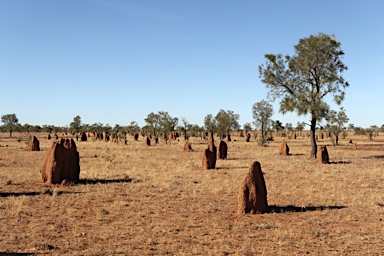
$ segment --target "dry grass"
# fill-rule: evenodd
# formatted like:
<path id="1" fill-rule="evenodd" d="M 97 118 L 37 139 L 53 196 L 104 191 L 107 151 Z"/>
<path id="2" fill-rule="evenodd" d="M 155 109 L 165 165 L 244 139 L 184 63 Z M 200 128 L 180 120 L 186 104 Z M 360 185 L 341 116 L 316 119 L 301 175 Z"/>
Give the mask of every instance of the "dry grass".
<path id="1" fill-rule="evenodd" d="M 191 140 L 194 152 L 183 152 L 184 139 L 167 144 L 161 143 L 147 147 L 142 136 L 136 143 L 131 136 L 127 145 L 93 141 L 77 143 L 80 159 L 82 184 L 66 186 L 41 184 L 40 171 L 46 151 L 52 142 L 46 139 L 47 134 L 37 134 L 42 152 L 30 152 L 26 143 L 30 135 L 15 133 L 12 139 L 0 133 L 0 252 L 57 255 L 295 255 L 311 254 L 318 255 L 381 255 L 384 249 L 384 137 L 378 136 L 371 142 L 366 141 L 365 136 L 350 136 L 337 147 L 329 146 L 328 150 L 332 164 L 320 165 L 309 157 L 310 146 L 308 138 L 300 137 L 296 140 L 286 139 L 292 156 L 282 156 L 277 153 L 282 138 L 277 138 L 266 147 L 259 147 L 252 137 L 250 144 L 234 136 L 236 140 L 228 143 L 228 160 L 218 160 L 217 169 L 206 171 L 201 168 L 201 156 L 206 143 L 196 138 Z M 275 209 L 274 213 L 251 215 L 236 215 L 238 185 L 252 161 L 260 161 L 264 173 L 268 192 L 268 201 Z M 355 151 L 348 142 L 350 138 L 359 145 Z M 323 139 L 318 145 L 331 145 L 330 139 Z"/>

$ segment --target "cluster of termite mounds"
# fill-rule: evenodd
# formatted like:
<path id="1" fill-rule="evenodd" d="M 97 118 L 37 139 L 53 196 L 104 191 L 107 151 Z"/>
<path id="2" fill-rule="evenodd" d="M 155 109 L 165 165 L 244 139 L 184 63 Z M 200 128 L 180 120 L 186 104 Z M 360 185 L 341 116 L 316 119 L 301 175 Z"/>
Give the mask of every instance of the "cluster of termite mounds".
<path id="1" fill-rule="evenodd" d="M 261 213 L 268 212 L 269 210 L 267 199 L 267 191 L 265 182 L 263 174 L 261 170 L 261 166 L 259 162 L 255 161 L 249 167 L 248 173 L 244 177 L 240 184 L 238 192 L 238 200 L 237 213 L 241 214 L 252 213 Z M 213 133 L 210 133 L 208 140 L 208 145 L 206 149 L 204 149 L 202 161 L 203 169 L 214 169 L 216 164 L 216 151 L 218 159 L 227 159 L 227 153 L 228 147 L 226 143 L 221 140 L 219 146 L 218 153 L 214 142 Z"/>
<path id="2" fill-rule="evenodd" d="M 204 149 L 202 157 L 202 166 L 204 170 L 215 169 L 216 167 L 216 162 L 217 158 L 223 160 L 227 159 L 228 150 L 228 146 L 226 142 L 222 140 L 221 140 L 219 144 L 218 151 L 214 143 L 214 138 L 213 133 L 210 133 L 208 139 L 208 145 L 206 149 Z M 184 147 L 184 151 L 189 151 L 186 148 L 188 142 L 187 141 Z"/>
<path id="3" fill-rule="evenodd" d="M 80 167 L 79 154 L 75 143 L 73 139 L 61 139 L 61 142 L 53 142 L 51 146 L 48 150 L 45 157 L 41 173 L 43 182 L 51 184 L 65 184 L 69 182 L 79 183 Z M 270 212 L 267 199 L 267 189 L 260 163 L 256 161 L 250 165 L 247 173 L 241 181 L 239 185 L 237 203 L 237 213 L 241 214 L 254 213 L 261 213 Z M 214 136 L 211 132 L 209 135 L 207 148 L 204 150 L 202 160 L 203 169 L 207 170 L 211 169 L 215 169 L 217 158 L 222 159 L 227 159 L 228 146 L 222 139 L 217 149 L 214 143 Z M 317 152 L 317 162 L 323 164 L 329 163 L 329 158 L 328 151 L 326 146 L 320 146 Z M 288 156 L 291 153 L 287 143 L 284 139 L 279 146 L 279 154 Z M 39 151 L 40 147 L 38 139 L 34 136 L 30 139 L 29 150 L 34 151 Z M 184 146 L 184 151 L 193 151 L 190 141 L 186 140 Z M 150 146 L 151 142 L 149 134 L 145 138 L 145 144 Z M 81 141 L 86 141 L 87 137 L 85 133 L 81 133 Z M 137 140 L 140 134 L 134 133 L 134 139 Z M 246 141 L 249 141 L 250 134 L 246 133 Z M 105 138 L 109 138 L 109 134 L 105 134 Z M 103 137 L 102 132 L 98 137 Z M 352 140 L 348 143 L 352 144 Z"/>
<path id="4" fill-rule="evenodd" d="M 264 213 L 270 211 L 267 199 L 267 189 L 260 163 L 256 161 L 249 166 L 248 172 L 240 183 L 238 195 L 237 213 L 241 214 L 254 213 Z M 216 164 L 216 152 L 217 150 L 214 144 L 213 134 L 211 133 L 208 139 L 208 145 L 206 149 L 204 149 L 202 163 L 204 169 L 214 169 Z M 317 155 L 317 162 L 324 164 L 329 163 L 329 155 L 326 146 L 320 146 Z M 221 141 L 219 145 L 219 149 L 217 153 L 217 158 L 222 159 L 226 159 L 227 152 L 228 148 L 226 142 Z M 287 142 L 283 140 L 279 148 L 279 154 L 284 155 L 290 155 L 290 151 Z"/>
<path id="5" fill-rule="evenodd" d="M 317 163 L 322 164 L 326 164 L 330 163 L 328 151 L 326 146 L 320 146 L 318 150 L 316 155 L 317 161 Z M 283 140 L 280 145 L 279 150 L 279 154 L 284 155 L 290 155 L 289 148 L 287 142 L 284 140 Z M 352 144 L 355 146 L 356 146 L 356 144 Z M 351 139 L 350 142 L 351 144 Z"/>

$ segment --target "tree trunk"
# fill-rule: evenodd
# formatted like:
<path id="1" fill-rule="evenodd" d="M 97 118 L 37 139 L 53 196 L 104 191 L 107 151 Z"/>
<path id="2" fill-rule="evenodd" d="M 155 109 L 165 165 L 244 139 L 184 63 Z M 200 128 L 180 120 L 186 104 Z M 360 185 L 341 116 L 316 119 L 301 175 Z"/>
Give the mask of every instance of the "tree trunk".
<path id="1" fill-rule="evenodd" d="M 12 127 L 10 127 L 10 137 L 12 137 Z"/>
<path id="2" fill-rule="evenodd" d="M 184 126 L 184 139 L 185 141 L 188 140 L 187 133 L 187 128 L 188 127 Z"/>
<path id="3" fill-rule="evenodd" d="M 312 116 L 310 128 L 310 140 L 312 149 L 311 152 L 311 157 L 316 158 L 317 152 L 317 145 L 315 136 L 316 126 L 316 122 L 317 120 L 315 116 L 313 114 Z"/>
<path id="4" fill-rule="evenodd" d="M 335 134 L 335 144 L 338 145 L 338 141 L 339 139 L 338 135 Z"/>
<path id="5" fill-rule="evenodd" d="M 264 123 L 262 123 L 261 128 L 261 144 L 263 147 L 264 143 Z"/>

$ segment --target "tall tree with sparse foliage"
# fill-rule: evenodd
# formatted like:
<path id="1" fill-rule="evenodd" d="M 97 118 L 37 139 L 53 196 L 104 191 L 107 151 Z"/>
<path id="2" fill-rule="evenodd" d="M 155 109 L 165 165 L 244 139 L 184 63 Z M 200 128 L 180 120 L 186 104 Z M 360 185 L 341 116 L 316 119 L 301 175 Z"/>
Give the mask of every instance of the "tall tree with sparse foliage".
<path id="1" fill-rule="evenodd" d="M 179 119 L 175 117 L 171 117 L 169 113 L 165 111 L 160 111 L 158 112 L 159 116 L 159 121 L 160 127 L 162 134 L 170 132 L 175 131 L 175 128 L 178 123 Z"/>
<path id="2" fill-rule="evenodd" d="M 147 126 L 156 138 L 160 135 L 165 134 L 169 132 L 174 131 L 174 129 L 178 122 L 178 118 L 174 118 L 170 116 L 168 112 L 164 111 L 160 111 L 156 114 L 152 112 L 148 115 L 145 121 L 147 124 Z"/>
<path id="3" fill-rule="evenodd" d="M 243 124 L 243 129 L 247 132 L 252 130 L 252 128 L 251 123 L 247 122 Z"/>
<path id="4" fill-rule="evenodd" d="M 187 140 L 188 139 L 187 132 L 189 126 L 189 122 L 188 121 L 185 117 L 181 117 L 181 121 L 183 125 L 184 136 L 184 140 Z"/>
<path id="5" fill-rule="evenodd" d="M 238 122 L 239 116 L 240 115 L 236 114 L 232 111 L 231 110 L 225 111 L 222 108 L 215 117 L 216 123 L 217 124 L 216 129 L 220 137 L 220 139 L 223 139 L 223 135 L 225 134 L 229 135 L 232 130 L 236 130 L 240 128 L 240 126 Z"/>
<path id="6" fill-rule="evenodd" d="M 261 145 L 264 145 L 265 139 L 264 140 L 264 135 L 271 122 L 271 118 L 273 114 L 273 109 L 271 104 L 264 100 L 263 100 L 259 102 L 258 102 L 253 105 L 252 110 L 254 121 L 254 123 L 256 127 L 261 129 Z"/>
<path id="7" fill-rule="evenodd" d="M 82 123 L 81 118 L 78 114 L 75 118 L 74 116 L 73 122 L 70 123 L 70 128 L 77 133 L 79 133 L 82 127 Z"/>
<path id="8" fill-rule="evenodd" d="M 16 114 L 6 114 L 1 116 L 1 121 L 7 126 L 8 126 L 10 134 L 10 137 L 12 137 L 13 128 L 18 125 L 18 117 L 17 119 Z"/>
<path id="9" fill-rule="evenodd" d="M 300 39 L 299 43 L 294 46 L 296 53 L 292 56 L 287 55 L 283 57 L 282 54 L 265 54 L 266 63 L 259 66 L 259 74 L 262 81 L 270 91 L 268 95 L 273 100 L 280 98 L 280 112 L 284 113 L 296 111 L 298 115 L 310 115 L 310 139 L 312 147 L 311 156 L 316 158 L 317 146 L 315 138 L 316 123 L 326 116 L 329 106 L 324 99 L 328 95 L 332 96 L 335 103 L 339 105 L 343 100 L 345 96 L 345 89 L 350 85 L 343 78 L 342 74 L 348 67 L 340 60 L 344 53 L 340 48 L 341 43 L 337 41 L 334 35 L 331 36 L 320 32 L 318 35 L 312 35 L 307 38 Z"/>
<path id="10" fill-rule="evenodd" d="M 159 114 L 155 114 L 154 112 L 150 112 L 152 113 L 148 114 L 147 118 L 145 118 L 146 125 L 148 128 L 153 134 L 157 139 L 158 136 L 158 132 L 160 128 L 160 118 Z"/>
<path id="11" fill-rule="evenodd" d="M 339 135 L 342 131 L 346 129 L 344 126 L 348 123 L 349 119 L 347 116 L 343 107 L 341 107 L 339 112 L 337 112 L 333 110 L 331 110 L 326 118 L 327 122 L 328 120 L 327 126 L 327 130 L 332 133 L 335 137 L 335 144 L 338 145 Z"/>
<path id="12" fill-rule="evenodd" d="M 128 131 L 133 133 L 134 132 L 138 132 L 140 130 L 140 126 L 138 125 L 136 121 L 131 121 L 129 125 L 128 124 L 127 129 Z"/>
<path id="13" fill-rule="evenodd" d="M 215 132 L 216 128 L 217 128 L 217 124 L 215 119 L 212 114 L 208 114 L 204 119 L 204 126 L 205 130 L 207 130 L 209 132 Z"/>
<path id="14" fill-rule="evenodd" d="M 89 128 L 90 131 L 99 133 L 103 131 L 104 130 L 103 125 L 103 124 L 99 122 L 100 123 L 95 123 L 90 125 Z"/>
<path id="15" fill-rule="evenodd" d="M 276 129 L 276 133 L 279 133 L 279 131 L 284 130 L 284 126 L 281 124 L 283 123 L 278 120 L 274 121 L 272 119 L 272 127 L 275 131 Z"/>
<path id="16" fill-rule="evenodd" d="M 297 125 L 295 129 L 300 132 L 304 130 L 305 126 L 305 122 L 297 122 Z"/>
<path id="17" fill-rule="evenodd" d="M 293 127 L 292 123 L 287 123 L 285 124 L 285 128 L 287 131 L 291 131 L 290 132 L 294 130 Z"/>

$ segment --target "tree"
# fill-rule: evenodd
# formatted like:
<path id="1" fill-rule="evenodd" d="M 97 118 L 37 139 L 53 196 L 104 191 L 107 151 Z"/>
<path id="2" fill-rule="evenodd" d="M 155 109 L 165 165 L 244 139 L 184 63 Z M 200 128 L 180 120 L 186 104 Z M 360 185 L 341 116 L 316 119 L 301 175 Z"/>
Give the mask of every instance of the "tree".
<path id="1" fill-rule="evenodd" d="M 360 127 L 355 127 L 354 125 L 354 135 L 364 135 L 366 134 L 366 130 L 364 128 Z"/>
<path id="2" fill-rule="evenodd" d="M 273 109 L 271 104 L 264 100 L 261 101 L 254 104 L 252 110 L 254 121 L 256 128 L 261 128 L 261 145 L 264 145 L 265 139 L 264 140 L 264 135 L 271 122 L 270 118 L 273 114 Z"/>
<path id="3" fill-rule="evenodd" d="M 90 124 L 89 129 L 90 131 L 99 133 L 103 131 L 104 130 L 103 125 L 102 123 L 95 123 L 91 125 Z"/>
<path id="4" fill-rule="evenodd" d="M 227 112 L 226 112 L 222 109 L 220 109 L 220 110 L 215 117 L 216 123 L 216 130 L 221 140 L 223 139 L 223 136 L 227 131 L 230 127 L 230 117 Z"/>
<path id="5" fill-rule="evenodd" d="M 158 136 L 158 131 L 160 127 L 160 117 L 159 115 L 152 112 L 146 117 L 145 121 L 147 124 L 147 126 L 151 131 L 155 137 L 156 139 Z"/>
<path id="6" fill-rule="evenodd" d="M 375 132 L 378 132 L 380 128 L 376 125 L 371 125 L 370 128 L 371 129 Z"/>
<path id="7" fill-rule="evenodd" d="M 169 115 L 168 112 L 163 111 L 159 111 L 158 113 L 159 115 L 159 119 L 160 129 L 163 135 L 164 134 L 175 130 L 176 125 L 178 124 L 178 118 L 174 118 Z"/>
<path id="8" fill-rule="evenodd" d="M 284 57 L 280 54 L 265 54 L 266 63 L 259 66 L 259 74 L 262 81 L 270 91 L 268 95 L 273 100 L 281 97 L 280 108 L 280 112 L 284 114 L 288 112 L 296 111 L 298 115 L 310 115 L 310 139 L 312 147 L 311 156 L 315 158 L 317 151 L 317 146 L 315 136 L 316 123 L 326 116 L 329 107 L 324 98 L 328 95 L 332 96 L 335 103 L 340 105 L 345 96 L 345 88 L 350 85 L 345 81 L 341 74 L 348 68 L 340 59 L 345 54 L 340 48 L 341 43 L 337 41 L 334 35 L 330 36 L 323 33 L 316 35 L 301 39 L 295 47 L 295 54 L 292 56 L 287 55 Z"/>
<path id="9" fill-rule="evenodd" d="M 4 125 L 8 126 L 10 134 L 10 137 L 12 137 L 12 133 L 15 126 L 16 127 L 18 124 L 18 117 L 17 119 L 16 114 L 6 114 L 1 116 L 1 120 L 4 124 Z"/>
<path id="10" fill-rule="evenodd" d="M 374 130 L 371 128 L 366 128 L 364 129 L 364 133 L 362 134 L 366 135 L 364 134 L 369 134 L 371 140 L 371 138 L 372 138 L 374 134 Z"/>
<path id="11" fill-rule="evenodd" d="M 347 116 L 343 107 L 341 107 L 339 112 L 337 112 L 333 110 L 331 110 L 326 118 L 327 122 L 327 128 L 329 132 L 335 136 L 335 144 L 338 145 L 339 135 L 342 131 L 346 129 L 344 125 L 348 123 L 349 119 Z"/>
<path id="12" fill-rule="evenodd" d="M 53 125 L 44 124 L 42 127 L 43 131 L 46 132 L 51 133 L 52 132 L 54 127 L 53 126 Z"/>
<path id="13" fill-rule="evenodd" d="M 112 130 L 112 128 L 109 124 L 105 124 L 107 125 L 103 126 L 103 130 L 104 132 L 108 132 Z"/>
<path id="14" fill-rule="evenodd" d="M 181 121 L 183 125 L 184 133 L 184 140 L 187 140 L 188 139 L 187 132 L 189 126 L 189 122 L 188 121 L 185 117 L 181 117 Z"/>
<path id="15" fill-rule="evenodd" d="M 75 118 L 74 116 L 73 122 L 70 123 L 70 126 L 71 130 L 76 131 L 74 132 L 79 133 L 82 127 L 82 123 L 81 118 L 78 114 Z"/>
<path id="16" fill-rule="evenodd" d="M 218 113 L 215 118 L 217 126 L 216 127 L 218 134 L 219 132 L 220 139 L 223 139 L 223 135 L 225 134 L 229 135 L 231 130 L 236 130 L 240 128 L 240 126 L 238 122 L 239 116 L 240 115 L 236 114 L 232 111 L 231 110 L 225 111 L 222 108 Z"/>
<path id="17" fill-rule="evenodd" d="M 217 126 L 216 121 L 213 117 L 212 114 L 208 114 L 204 119 L 204 126 L 205 130 L 207 130 L 209 132 L 215 132 Z"/>
<path id="18" fill-rule="evenodd" d="M 292 123 L 286 123 L 285 128 L 287 131 L 293 131 L 293 127 Z"/>
<path id="19" fill-rule="evenodd" d="M 28 133 L 32 130 L 33 126 L 27 123 L 22 126 L 23 131 L 26 131 Z"/>
<path id="20" fill-rule="evenodd" d="M 371 135 L 371 136 L 375 136 L 375 137 L 377 136 L 380 129 L 377 125 L 372 125 L 366 130 L 368 131 L 372 131 L 368 133 L 372 134 Z"/>
<path id="21" fill-rule="evenodd" d="M 188 130 L 192 131 L 192 135 L 193 137 L 197 137 L 198 133 L 202 131 L 204 129 L 196 124 L 192 125 L 193 124 L 188 124 Z"/>
<path id="22" fill-rule="evenodd" d="M 282 124 L 279 120 L 273 121 L 272 119 L 271 123 L 272 121 L 272 125 L 271 125 L 274 130 L 276 130 L 276 134 L 277 133 L 282 130 L 284 130 L 284 126 Z"/>
<path id="23" fill-rule="evenodd" d="M 127 126 L 127 130 L 131 132 L 135 132 L 140 131 L 140 128 L 136 121 L 132 121 L 131 120 L 130 125 Z"/>
<path id="24" fill-rule="evenodd" d="M 145 121 L 147 123 L 147 127 L 151 130 L 156 138 L 161 134 L 166 134 L 167 132 L 174 131 L 174 129 L 178 122 L 178 118 L 173 118 L 168 114 L 169 113 L 164 111 L 160 111 L 156 114 L 152 112 L 148 115 Z"/>
<path id="25" fill-rule="evenodd" d="M 88 132 L 90 127 L 90 125 L 88 124 L 82 124 L 82 131 L 84 132 Z"/>
<path id="26" fill-rule="evenodd" d="M 32 131 L 36 132 L 40 132 L 42 128 L 40 128 L 42 127 L 38 125 L 34 125 L 32 129 L 34 129 Z"/>
<path id="27" fill-rule="evenodd" d="M 306 122 L 297 122 L 297 125 L 295 129 L 300 132 L 302 132 L 304 129 L 306 124 L 304 123 Z"/>
<path id="28" fill-rule="evenodd" d="M 124 128 L 119 125 L 119 124 L 115 124 L 115 125 L 113 129 L 114 132 L 119 132 Z"/>
<path id="29" fill-rule="evenodd" d="M 251 131 L 252 129 L 251 123 L 247 122 L 243 124 L 243 129 L 246 131 Z"/>
<path id="30" fill-rule="evenodd" d="M 235 114 L 233 111 L 229 110 L 226 112 L 229 114 L 230 118 L 230 122 L 231 122 L 229 130 L 227 130 L 228 135 L 230 131 L 233 130 L 239 130 L 241 127 L 238 121 L 240 117 L 239 114 Z"/>

